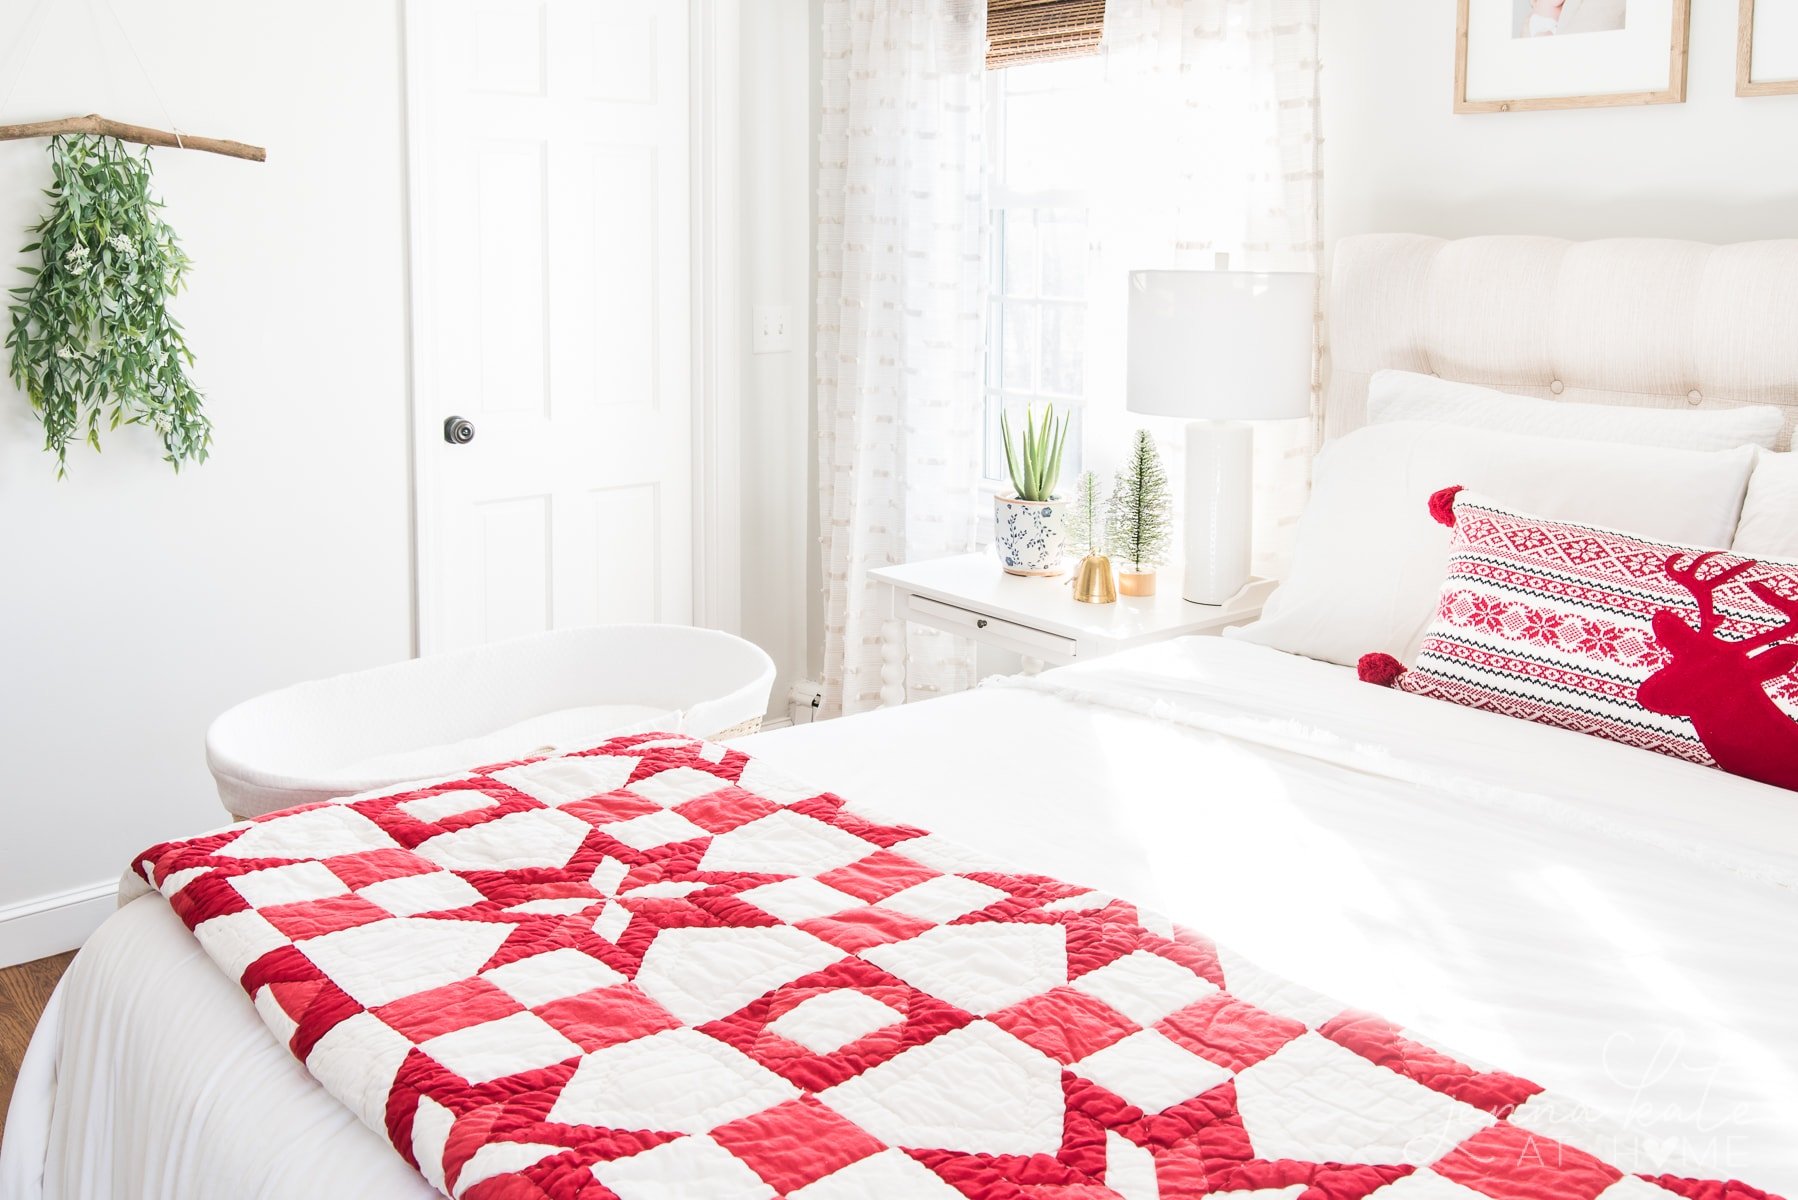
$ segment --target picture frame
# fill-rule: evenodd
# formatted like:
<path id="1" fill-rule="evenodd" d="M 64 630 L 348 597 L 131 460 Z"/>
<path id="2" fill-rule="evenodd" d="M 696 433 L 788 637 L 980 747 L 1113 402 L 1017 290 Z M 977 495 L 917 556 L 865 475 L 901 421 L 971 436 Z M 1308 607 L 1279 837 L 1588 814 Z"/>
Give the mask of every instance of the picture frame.
<path id="1" fill-rule="evenodd" d="M 1756 0 L 1740 0 L 1737 65 L 1737 97 L 1750 97 L 1778 95 L 1798 95 L 1798 4 L 1791 0 Z M 1756 41 L 1766 26 L 1756 19 L 1777 8 L 1773 36 L 1781 42 L 1775 53 Z M 1762 77 L 1754 76 L 1758 57 L 1761 61 Z"/>
<path id="2" fill-rule="evenodd" d="M 1691 0 L 1601 0 L 1543 0 L 1458 0 L 1454 111 L 1458 113 L 1494 113 L 1684 103 L 1687 89 Z M 1573 12 L 1567 5 L 1584 7 L 1584 23 L 1569 30 L 1579 36 L 1553 36 L 1558 13 Z M 1746 9 L 1755 1 L 1741 0 Z"/>

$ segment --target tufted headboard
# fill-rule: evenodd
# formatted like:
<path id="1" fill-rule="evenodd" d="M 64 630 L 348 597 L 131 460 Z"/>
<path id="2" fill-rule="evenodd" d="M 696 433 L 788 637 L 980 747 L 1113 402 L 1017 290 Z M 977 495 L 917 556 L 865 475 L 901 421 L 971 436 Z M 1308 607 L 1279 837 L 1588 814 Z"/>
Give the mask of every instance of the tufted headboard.
<path id="1" fill-rule="evenodd" d="M 1549 399 L 1658 407 L 1774 404 L 1788 413 L 1780 448 L 1789 448 L 1798 413 L 1798 238 L 1719 246 L 1672 240 L 1622 239 L 1575 242 L 1543 237 L 1497 236 L 1447 240 L 1407 233 L 1344 237 L 1334 253 L 1326 310 L 1327 379 L 1323 414 L 1326 439 L 1364 424 L 1369 378 L 1380 368 L 1397 368 Z"/>

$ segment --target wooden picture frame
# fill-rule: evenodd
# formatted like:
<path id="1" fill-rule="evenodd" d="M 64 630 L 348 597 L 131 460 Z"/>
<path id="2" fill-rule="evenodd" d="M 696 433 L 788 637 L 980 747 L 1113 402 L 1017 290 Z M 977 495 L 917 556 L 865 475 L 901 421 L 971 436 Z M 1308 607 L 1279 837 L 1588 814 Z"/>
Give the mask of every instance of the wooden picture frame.
<path id="1" fill-rule="evenodd" d="M 1755 29 L 1756 0 L 1740 0 L 1737 63 L 1737 97 L 1781 95 L 1798 95 L 1798 78 L 1757 82 L 1752 77 L 1752 69 Z"/>
<path id="2" fill-rule="evenodd" d="M 1604 94 L 1469 100 L 1467 95 L 1471 0 L 1458 0 L 1454 111 L 1458 113 L 1515 112 L 1684 103 L 1687 90 L 1691 0 L 1673 0 L 1669 52 L 1668 85 L 1665 89 Z M 1751 8 L 1754 0 L 1742 0 L 1745 9 Z"/>

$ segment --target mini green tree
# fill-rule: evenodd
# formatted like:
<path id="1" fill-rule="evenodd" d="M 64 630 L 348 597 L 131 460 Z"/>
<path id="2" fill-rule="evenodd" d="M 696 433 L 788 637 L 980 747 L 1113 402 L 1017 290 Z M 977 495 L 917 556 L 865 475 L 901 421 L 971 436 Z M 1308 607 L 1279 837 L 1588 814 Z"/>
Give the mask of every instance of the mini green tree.
<path id="1" fill-rule="evenodd" d="M 1070 547 L 1080 557 L 1105 554 L 1107 523 L 1105 503 L 1100 497 L 1098 475 L 1089 469 L 1080 476 L 1067 509 L 1066 533 Z"/>
<path id="2" fill-rule="evenodd" d="M 69 445 L 84 440 L 98 451 L 102 420 L 113 430 L 126 423 L 148 427 L 157 435 L 172 466 L 205 460 L 212 436 L 200 394 L 186 374 L 193 361 L 178 323 L 167 311 L 167 301 L 180 287 L 189 262 L 151 194 L 148 155 L 131 153 L 113 137 L 59 136 L 51 144 L 53 180 L 50 211 L 33 230 L 37 238 L 23 249 L 40 252 L 41 266 L 23 268 L 33 283 L 11 290 L 10 375 L 41 416 L 47 449 L 56 455 L 59 476 L 65 473 Z"/>
<path id="3" fill-rule="evenodd" d="M 1154 439 L 1148 430 L 1137 430 L 1130 460 L 1117 474 L 1111 499 L 1108 523 L 1109 544 L 1125 570 L 1141 573 L 1164 563 L 1172 534 L 1168 482 Z"/>

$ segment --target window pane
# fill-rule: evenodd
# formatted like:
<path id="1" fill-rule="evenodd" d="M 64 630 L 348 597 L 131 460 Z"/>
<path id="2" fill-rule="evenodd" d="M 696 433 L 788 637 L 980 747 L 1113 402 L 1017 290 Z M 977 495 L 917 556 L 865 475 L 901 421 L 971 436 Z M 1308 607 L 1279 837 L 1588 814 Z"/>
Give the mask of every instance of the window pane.
<path id="1" fill-rule="evenodd" d="M 1006 69 L 1004 83 L 1008 95 L 1020 95 L 1036 92 L 1064 90 L 1093 85 L 1103 80 L 1103 56 L 1093 55 L 1051 60 L 1021 65 Z"/>
<path id="2" fill-rule="evenodd" d="M 1040 279 L 1037 256 L 1037 233 L 1035 215 L 1031 210 L 1007 210 L 1003 246 L 1004 294 L 1009 296 L 1034 297 L 1039 293 Z"/>
<path id="3" fill-rule="evenodd" d="M 1096 150 L 1104 134 L 1102 109 L 1096 102 L 1096 89 L 1103 81 L 1103 58 L 1093 56 L 1011 68 L 1004 71 L 1003 140 L 1002 182 L 1008 188 L 1024 191 L 1080 189 L 1088 185 Z"/>
<path id="4" fill-rule="evenodd" d="M 1003 170 L 1006 187 L 1019 191 L 1047 191 L 1075 187 L 1080 184 L 1074 161 L 1085 156 L 1070 152 L 1072 143 L 1078 141 L 1085 115 L 1082 97 L 1074 93 L 1042 93 L 1009 97 L 1006 108 L 1006 134 Z"/>
<path id="5" fill-rule="evenodd" d="M 1041 315 L 1041 392 L 1079 398 L 1084 392 L 1084 313 L 1075 307 L 1051 305 L 1043 308 Z"/>
<path id="6" fill-rule="evenodd" d="M 1081 300 L 1086 299 L 1087 233 L 1084 213 L 1071 213 L 1066 210 L 1048 210 L 1039 214 L 1036 227 L 1041 263 L 1041 294 L 1049 298 Z"/>
<path id="7" fill-rule="evenodd" d="M 1003 295 L 1005 288 L 1005 266 L 1004 255 L 1009 219 L 1009 215 L 1005 209 L 994 209 L 990 211 L 988 258 L 987 262 L 989 275 L 988 282 L 989 291 L 995 295 Z"/>
<path id="8" fill-rule="evenodd" d="M 1084 413 L 1079 407 L 1067 410 L 1070 417 L 1060 488 L 1064 494 L 1071 494 L 1073 485 L 1085 469 L 1084 454 Z"/>
<path id="9" fill-rule="evenodd" d="M 1003 344 L 1004 324 L 1002 305 L 996 298 L 989 302 L 984 359 L 985 365 L 985 384 L 990 390 L 1003 386 L 1000 348 Z"/>
<path id="10" fill-rule="evenodd" d="M 982 468 L 989 486 L 1010 490 L 998 419 L 1002 410 L 1019 417 L 1028 406 L 1041 410 L 1050 403 L 1071 419 L 1059 491 L 1069 492 L 1084 463 L 1082 440 L 1086 352 L 1086 312 L 1089 242 L 1085 194 L 1094 186 L 1095 151 L 1103 146 L 1102 106 L 1096 103 L 1103 78 L 1103 60 L 1096 56 L 1013 68 L 989 74 L 994 193 L 989 260 L 991 301 L 988 313 Z"/>
<path id="11" fill-rule="evenodd" d="M 1009 476 L 1004 451 L 999 420 L 1003 402 L 1003 398 L 990 392 L 985 399 L 984 420 L 985 431 L 983 461 L 983 476 L 987 479 L 1009 483 Z"/>
<path id="12" fill-rule="evenodd" d="M 1008 301 L 1003 303 L 1002 337 L 1003 355 L 1000 383 L 1007 391 L 1030 391 L 1036 388 L 1034 362 L 1039 346 L 1039 315 L 1035 305 L 1028 302 Z"/>

